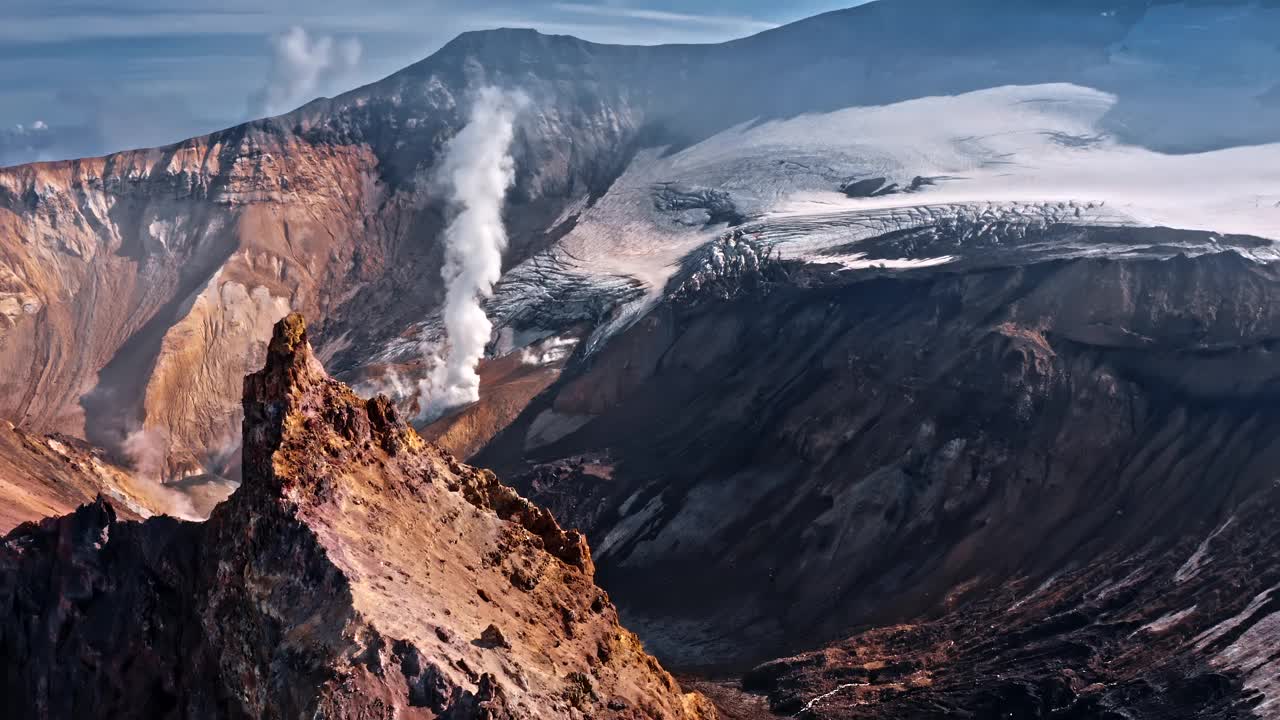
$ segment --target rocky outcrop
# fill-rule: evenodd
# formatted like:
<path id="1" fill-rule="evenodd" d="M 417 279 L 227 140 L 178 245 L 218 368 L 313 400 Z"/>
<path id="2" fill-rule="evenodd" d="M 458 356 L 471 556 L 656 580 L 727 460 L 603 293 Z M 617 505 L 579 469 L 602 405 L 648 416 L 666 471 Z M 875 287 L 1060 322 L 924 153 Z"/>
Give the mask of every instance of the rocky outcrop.
<path id="1" fill-rule="evenodd" d="M 676 183 L 665 183 L 655 187 L 653 191 L 653 207 L 660 212 L 669 214 L 675 222 L 691 227 L 705 227 L 723 224 L 734 226 L 742 224 L 746 218 L 734 205 L 731 195 L 726 191 L 707 188 L 690 187 Z"/>
<path id="2" fill-rule="evenodd" d="M 771 282 L 788 281 L 787 264 L 770 255 L 770 250 L 742 230 L 733 230 L 686 257 L 680 270 L 668 285 L 666 296 L 675 302 L 689 304 L 710 300 L 727 300 L 748 294 L 764 294 Z"/>
<path id="3" fill-rule="evenodd" d="M 8 710 L 17 717 L 440 718 L 714 718 L 715 710 L 699 695 L 686 694 L 619 624 L 612 602 L 592 581 L 593 566 L 584 540 L 486 473 L 466 466 L 419 438 L 384 397 L 365 401 L 326 374 L 312 352 L 300 316 L 290 315 L 277 325 L 266 351 L 266 367 L 244 381 L 244 483 L 203 525 L 159 517 L 142 523 L 125 521 L 102 499 L 65 516 L 19 527 L 0 544 L 0 681 Z"/>

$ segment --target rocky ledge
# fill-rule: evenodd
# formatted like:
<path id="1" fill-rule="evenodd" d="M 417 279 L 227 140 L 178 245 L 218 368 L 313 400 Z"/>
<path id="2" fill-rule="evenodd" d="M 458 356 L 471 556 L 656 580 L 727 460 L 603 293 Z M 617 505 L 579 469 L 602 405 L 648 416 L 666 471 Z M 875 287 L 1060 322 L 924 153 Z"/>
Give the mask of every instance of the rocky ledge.
<path id="1" fill-rule="evenodd" d="M 292 314 L 276 325 L 265 369 L 245 379 L 244 484 L 201 525 L 159 516 L 141 523 L 122 520 L 104 499 L 84 506 L 69 515 L 19 526 L 0 543 L 0 690 L 13 717 L 36 718 L 540 718 L 715 718 L 715 711 L 701 695 L 685 693 L 619 622 L 609 597 L 594 584 L 590 553 L 581 535 L 561 529 L 552 516 L 498 482 L 492 473 L 468 467 L 418 436 L 383 397 L 365 401 L 326 374 L 312 353 L 301 317 Z"/>

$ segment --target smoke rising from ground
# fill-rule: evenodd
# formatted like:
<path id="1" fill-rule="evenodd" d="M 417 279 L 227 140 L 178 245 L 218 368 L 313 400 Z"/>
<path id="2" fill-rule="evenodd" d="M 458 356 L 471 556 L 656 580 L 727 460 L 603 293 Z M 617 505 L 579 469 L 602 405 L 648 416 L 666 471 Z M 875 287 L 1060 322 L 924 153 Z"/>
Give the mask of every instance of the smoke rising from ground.
<path id="1" fill-rule="evenodd" d="M 250 98 L 249 109 L 252 116 L 272 116 L 289 111 L 310 100 L 331 86 L 335 86 L 358 65 L 362 54 L 362 47 L 359 41 L 353 38 L 340 41 L 328 36 L 310 36 L 303 28 L 295 26 L 272 39 L 273 57 L 266 84 Z"/>
<path id="2" fill-rule="evenodd" d="M 541 366 L 560 362 L 568 358 L 580 342 L 578 338 L 553 336 L 525 348 L 521 351 L 521 363 L 530 366 Z"/>
<path id="3" fill-rule="evenodd" d="M 181 492 L 165 485 L 164 470 L 165 458 L 169 448 L 169 439 L 167 433 L 155 428 L 133 430 L 124 440 L 122 449 L 128 459 L 136 484 L 132 489 L 141 495 L 151 510 L 183 519 L 196 520 L 204 519 L 195 509 L 190 498 Z"/>
<path id="4" fill-rule="evenodd" d="M 128 434 L 123 443 L 122 450 L 129 460 L 132 471 L 140 478 L 160 484 L 164 482 L 164 463 L 169 444 L 167 435 L 158 429 L 150 428 L 136 430 Z"/>
<path id="5" fill-rule="evenodd" d="M 508 243 L 502 217 L 505 196 L 514 179 L 514 161 L 510 153 L 516 115 L 526 101 L 524 94 L 487 87 L 476 94 L 467 125 L 447 144 L 438 177 L 447 185 L 454 216 L 445 233 L 445 261 L 441 273 L 447 288 L 443 316 L 447 342 L 438 355 L 424 353 L 431 372 L 419 385 L 423 417 L 432 420 L 451 409 L 478 400 L 480 383 L 476 368 L 490 339 L 493 328 L 482 307 L 483 300 L 491 296 L 494 284 L 500 279 L 503 253 Z"/>

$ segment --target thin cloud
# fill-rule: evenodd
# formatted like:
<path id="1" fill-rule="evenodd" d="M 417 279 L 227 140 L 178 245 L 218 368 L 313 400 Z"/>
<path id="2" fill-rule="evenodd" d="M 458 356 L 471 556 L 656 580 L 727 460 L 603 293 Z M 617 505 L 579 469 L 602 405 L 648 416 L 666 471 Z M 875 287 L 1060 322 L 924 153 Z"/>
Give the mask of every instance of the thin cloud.
<path id="1" fill-rule="evenodd" d="M 756 32 L 776 28 L 779 24 L 747 17 L 692 14 L 639 8 L 593 5 L 578 3 L 554 3 L 551 7 L 562 12 L 666 24 L 696 25 L 719 28 L 732 28 L 743 31 Z"/>
<path id="2" fill-rule="evenodd" d="M 194 12 L 190 13 L 139 14 L 125 15 L 91 14 L 8 18 L 0 27 L 0 41 L 23 44 L 67 42 L 109 38 L 140 38 L 175 35 L 260 34 L 264 15 L 260 13 L 223 13 Z"/>
<path id="3" fill-rule="evenodd" d="M 320 95 L 332 95 L 387 75 L 426 57 L 460 32 L 505 27 L 531 27 L 547 33 L 572 35 L 595 42 L 639 45 L 721 42 L 775 27 L 743 10 L 717 15 L 692 5 L 677 12 L 580 0 L 377 0 L 358 7 L 345 0 L 217 0 L 0 0 L 6 6 L 0 26 L 0 164 L 101 154 L 127 148 L 157 146 L 265 115 L 288 111 Z M 279 42 L 298 24 L 305 24 L 309 41 L 282 49 Z M 37 117 L 50 127 L 39 139 L 30 132 Z M 781 20 L 797 10 L 773 11 L 765 17 Z M 18 136 L 16 124 L 25 124 L 28 133 Z M 843 6 L 850 0 L 817 0 Z M 630 0 L 640 5 L 658 0 Z"/>

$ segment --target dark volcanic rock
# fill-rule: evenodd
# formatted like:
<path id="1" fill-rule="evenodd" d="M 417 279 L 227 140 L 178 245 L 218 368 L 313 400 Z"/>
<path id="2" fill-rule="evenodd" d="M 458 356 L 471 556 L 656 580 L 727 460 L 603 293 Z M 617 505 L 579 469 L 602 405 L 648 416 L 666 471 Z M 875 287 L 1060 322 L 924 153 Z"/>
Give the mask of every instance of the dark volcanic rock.
<path id="1" fill-rule="evenodd" d="M 799 276 L 804 272 L 802 263 L 782 261 L 770 254 L 769 248 L 762 246 L 758 240 L 739 229 L 735 229 L 691 253 L 683 259 L 679 270 L 669 282 L 666 291 L 667 298 L 679 304 L 691 305 L 710 300 L 727 300 L 747 295 L 763 297 L 773 283 L 785 282 L 794 285 L 799 284 Z"/>
<path id="2" fill-rule="evenodd" d="M 564 512 L 592 538 L 601 577 L 628 621 L 668 664 L 739 669 L 846 637 L 856 628 L 917 623 L 1016 583 L 1036 585 L 1105 559 L 1107 572 L 1117 572 L 1116 559 L 1187 554 L 1245 504 L 1272 486 L 1280 456 L 1279 372 L 1273 356 L 1280 333 L 1280 281 L 1275 268 L 1226 253 L 1196 258 L 1062 261 L 1010 268 L 849 276 L 802 289 L 789 282 L 773 282 L 767 293 L 663 306 L 566 376 L 476 458 L 518 480 L 520 489 Z M 577 429 L 552 443 L 526 447 L 527 427 L 544 412 L 576 419 Z M 570 458 L 608 458 L 608 473 L 557 473 Z M 1065 612 L 1060 622 L 1088 624 L 1094 620 Z"/>
<path id="3" fill-rule="evenodd" d="M 142 524 L 119 521 L 112 506 L 102 498 L 68 515 L 18 527 L 0 544 L 0 656 L 3 660 L 3 702 L 7 717 L 28 718 L 218 716 L 235 718 L 233 691 L 194 669 L 214 667 L 216 659 L 203 639 L 191 607 L 197 587 L 199 526 L 161 517 Z"/>
<path id="4" fill-rule="evenodd" d="M 1280 568 L 1275 554 L 1280 528 L 1273 518 L 1280 494 L 1274 487 L 1246 504 L 1204 539 L 1191 538 L 1170 550 L 1107 554 L 1084 567 L 1064 571 L 1039 584 L 1024 579 L 991 590 L 960 592 L 948 600 L 950 608 L 935 619 L 863 632 L 822 650 L 764 664 L 745 674 L 743 686 L 767 696 L 772 709 L 808 718 L 954 717 L 1195 719 L 1273 717 L 1277 663 Z"/>
<path id="5" fill-rule="evenodd" d="M 840 191 L 850 198 L 863 198 L 880 196 L 896 192 L 898 187 L 896 183 L 887 183 L 887 179 L 883 177 L 873 177 L 875 178 L 852 179 L 846 181 L 839 186 Z"/>
<path id="6" fill-rule="evenodd" d="M 549 513 L 528 503 L 487 473 L 467 467 L 418 437 L 383 398 L 364 401 L 325 374 L 309 347 L 301 319 L 292 315 L 276 326 L 265 369 L 245 380 L 244 485 L 202 525 L 161 518 L 141 523 L 121 521 L 102 499 L 64 517 L 21 526 L 0 542 L 0 695 L 14 718 L 386 718 L 395 717 L 488 718 L 567 717 L 571 706 L 597 717 L 713 718 L 715 712 L 699 695 L 685 694 L 617 621 L 613 606 L 592 582 L 590 554 L 580 535 L 562 530 Z M 515 591 L 508 578 L 517 571 L 532 582 Z M 640 711 L 612 711 L 605 697 Z M 570 635 L 563 630 L 566 611 L 576 619 Z M 585 677 L 596 694 L 579 695 Z M 455 639 L 488 638 L 475 646 Z"/>
<path id="7" fill-rule="evenodd" d="M 681 213 L 680 222 L 700 226 L 724 223 L 731 225 L 738 225 L 744 222 L 746 218 L 736 207 L 730 195 L 726 191 L 704 188 L 693 188 L 678 184 L 667 183 L 657 186 L 654 191 L 654 205 L 657 210 L 669 213 Z"/>

